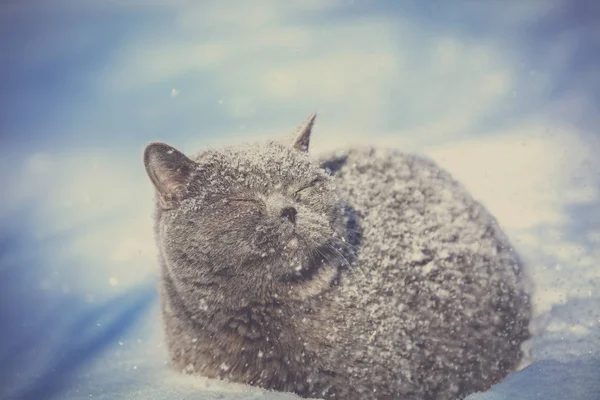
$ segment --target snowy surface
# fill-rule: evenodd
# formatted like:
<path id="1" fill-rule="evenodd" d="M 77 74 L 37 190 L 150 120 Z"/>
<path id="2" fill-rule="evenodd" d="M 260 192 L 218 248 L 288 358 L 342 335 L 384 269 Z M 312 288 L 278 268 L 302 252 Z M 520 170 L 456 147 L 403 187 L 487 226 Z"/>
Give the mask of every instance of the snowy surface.
<path id="1" fill-rule="evenodd" d="M 181 377 L 169 371 L 161 343 L 155 283 L 157 269 L 151 222 L 152 192 L 141 164 L 143 144 L 159 138 L 189 152 L 212 144 L 286 135 L 308 112 L 319 111 L 312 149 L 324 150 L 359 142 L 427 153 L 448 170 L 494 213 L 527 263 L 536 286 L 536 335 L 527 345 L 530 364 L 487 392 L 468 397 L 473 399 L 600 399 L 600 160 L 598 84 L 598 9 L 593 1 L 469 2 L 439 2 L 434 6 L 409 6 L 426 2 L 258 1 L 233 0 L 164 6 L 137 7 L 130 1 L 100 3 L 62 0 L 31 5 L 23 1 L 0 9 L 2 56 L 0 188 L 0 399 L 275 399 L 287 396 L 227 384 Z"/>

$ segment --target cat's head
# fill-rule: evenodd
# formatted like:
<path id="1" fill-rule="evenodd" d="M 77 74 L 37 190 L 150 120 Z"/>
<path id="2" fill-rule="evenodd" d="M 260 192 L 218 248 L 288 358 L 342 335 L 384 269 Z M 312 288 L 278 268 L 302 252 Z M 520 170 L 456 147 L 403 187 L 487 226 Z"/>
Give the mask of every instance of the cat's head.
<path id="1" fill-rule="evenodd" d="M 221 295 L 236 303 L 235 299 L 251 301 L 265 300 L 281 291 L 282 283 L 310 279 L 309 275 L 325 261 L 336 254 L 332 245 L 341 237 L 342 207 L 332 178 L 307 155 L 314 118 L 313 114 L 298 130 L 291 143 L 272 142 L 240 145 L 219 150 L 208 150 L 190 158 L 168 145 L 161 143 L 148 144 L 144 154 L 144 161 L 147 172 L 156 190 L 158 213 L 158 244 L 169 272 L 188 290 L 218 287 Z"/>

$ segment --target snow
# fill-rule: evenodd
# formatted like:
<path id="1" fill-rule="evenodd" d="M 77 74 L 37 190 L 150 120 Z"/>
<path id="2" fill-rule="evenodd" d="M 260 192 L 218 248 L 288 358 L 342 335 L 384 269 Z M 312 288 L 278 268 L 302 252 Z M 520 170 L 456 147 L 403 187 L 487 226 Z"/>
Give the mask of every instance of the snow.
<path id="1" fill-rule="evenodd" d="M 512 374 L 503 382 L 494 387 L 490 392 L 469 395 L 465 400 L 485 400 L 532 399 L 555 400 L 563 399 L 576 400 L 596 400 L 600 398 L 600 358 L 588 357 L 576 361 L 564 362 L 553 360 L 540 361 L 517 373 Z"/>

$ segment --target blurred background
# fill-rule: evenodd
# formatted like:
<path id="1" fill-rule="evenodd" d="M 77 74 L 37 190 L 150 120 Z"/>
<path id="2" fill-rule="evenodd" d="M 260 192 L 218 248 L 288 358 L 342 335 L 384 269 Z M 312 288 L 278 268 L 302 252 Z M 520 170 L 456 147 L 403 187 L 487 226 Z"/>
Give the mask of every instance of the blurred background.
<path id="1" fill-rule="evenodd" d="M 152 231 L 153 192 L 142 166 L 141 153 L 147 141 L 162 140 L 189 154 L 206 146 L 285 136 L 311 112 L 319 112 L 310 149 L 315 153 L 354 144 L 371 144 L 426 154 L 448 170 L 494 213 L 527 263 L 535 284 L 536 325 L 540 333 L 527 344 L 529 366 L 487 393 L 474 395 L 473 399 L 544 398 L 598 399 L 600 368 L 600 141 L 600 3 L 593 0 L 463 1 L 269 0 L 169 1 L 3 0 L 0 4 L 0 392 L 0 399 L 289 398 L 226 384 L 185 378 L 169 372 L 162 344 L 155 289 L 158 270 Z"/>

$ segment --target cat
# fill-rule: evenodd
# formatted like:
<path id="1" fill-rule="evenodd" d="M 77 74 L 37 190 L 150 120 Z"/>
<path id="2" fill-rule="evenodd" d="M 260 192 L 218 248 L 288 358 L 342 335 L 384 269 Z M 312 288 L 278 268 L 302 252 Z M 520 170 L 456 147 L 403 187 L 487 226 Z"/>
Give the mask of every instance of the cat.
<path id="1" fill-rule="evenodd" d="M 370 147 L 341 150 L 316 160 L 307 155 L 315 116 L 311 115 L 298 129 L 292 140 L 254 143 L 202 151 L 191 158 L 165 143 L 151 142 L 144 151 L 144 166 L 156 192 L 155 234 L 162 272 L 159 286 L 166 341 L 173 367 L 183 372 L 326 399 L 456 399 L 487 388 L 503 379 L 522 360 L 520 345 L 529 338 L 530 302 L 521 262 L 494 217 L 446 172 L 424 157 Z"/>

